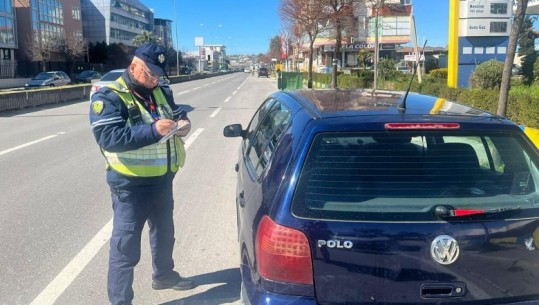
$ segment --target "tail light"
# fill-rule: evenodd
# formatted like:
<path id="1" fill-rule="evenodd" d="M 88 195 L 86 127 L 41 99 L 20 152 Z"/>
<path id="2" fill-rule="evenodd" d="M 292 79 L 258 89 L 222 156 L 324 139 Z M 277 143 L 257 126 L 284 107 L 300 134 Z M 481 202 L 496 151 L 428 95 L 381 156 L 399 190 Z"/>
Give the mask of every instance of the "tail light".
<path id="1" fill-rule="evenodd" d="M 259 272 L 262 277 L 266 279 L 275 281 L 299 284 L 313 285 L 313 276 L 310 247 L 307 238 L 302 232 L 276 224 L 268 216 L 264 216 L 258 228 L 256 243 L 256 255 Z"/>
<path id="2" fill-rule="evenodd" d="M 100 86 L 92 86 L 91 88 L 91 92 L 97 92 L 100 88 Z"/>

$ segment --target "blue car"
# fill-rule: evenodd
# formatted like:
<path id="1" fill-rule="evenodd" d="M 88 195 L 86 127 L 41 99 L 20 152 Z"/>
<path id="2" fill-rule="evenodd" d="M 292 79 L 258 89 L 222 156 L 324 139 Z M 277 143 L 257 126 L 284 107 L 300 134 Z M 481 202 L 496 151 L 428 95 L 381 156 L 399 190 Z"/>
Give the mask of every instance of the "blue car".
<path id="1" fill-rule="evenodd" d="M 246 128 L 237 123 L 224 127 L 225 137 L 242 137 L 237 166 L 237 220 L 242 283 L 241 304 L 296 304 L 300 305 L 335 304 L 539 304 L 539 151 L 517 125 L 502 117 L 439 98 L 411 93 L 357 90 L 307 90 L 276 91 L 264 101 Z"/>

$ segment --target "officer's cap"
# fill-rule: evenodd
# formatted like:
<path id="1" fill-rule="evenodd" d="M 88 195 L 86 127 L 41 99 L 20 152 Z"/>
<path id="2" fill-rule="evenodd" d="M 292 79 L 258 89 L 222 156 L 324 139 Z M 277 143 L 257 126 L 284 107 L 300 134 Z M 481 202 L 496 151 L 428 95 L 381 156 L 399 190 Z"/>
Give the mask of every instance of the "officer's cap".
<path id="1" fill-rule="evenodd" d="M 147 66 L 152 74 L 161 75 L 166 75 L 166 69 L 165 71 L 166 63 L 166 53 L 165 49 L 161 46 L 157 44 L 153 43 L 145 43 L 137 48 L 134 55 L 140 59 L 144 61 Z"/>

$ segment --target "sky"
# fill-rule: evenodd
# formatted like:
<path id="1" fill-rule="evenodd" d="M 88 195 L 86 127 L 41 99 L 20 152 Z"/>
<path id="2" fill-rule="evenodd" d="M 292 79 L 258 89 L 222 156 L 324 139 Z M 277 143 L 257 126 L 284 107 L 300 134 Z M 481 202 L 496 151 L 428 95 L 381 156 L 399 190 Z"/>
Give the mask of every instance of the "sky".
<path id="1" fill-rule="evenodd" d="M 228 54 L 256 54 L 268 52 L 270 39 L 282 33 L 284 26 L 279 15 L 278 8 L 280 4 L 280 0 L 173 0 L 139 0 L 147 7 L 154 10 L 155 18 L 169 19 L 173 21 L 173 40 L 179 40 L 179 49 L 184 52 L 195 51 L 195 37 L 203 37 L 204 44 L 222 44 L 226 46 Z M 413 0 L 413 13 L 415 18 L 419 44 L 422 45 L 427 39 L 427 46 L 446 46 L 448 34 L 448 14 L 449 0 Z"/>

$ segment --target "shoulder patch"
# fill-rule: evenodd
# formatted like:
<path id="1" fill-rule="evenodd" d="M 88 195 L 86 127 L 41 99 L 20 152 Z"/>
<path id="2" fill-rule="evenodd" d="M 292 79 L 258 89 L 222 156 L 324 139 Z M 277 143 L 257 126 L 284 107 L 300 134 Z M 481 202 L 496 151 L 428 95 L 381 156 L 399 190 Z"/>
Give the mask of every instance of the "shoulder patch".
<path id="1" fill-rule="evenodd" d="M 95 114 L 99 115 L 103 112 L 104 106 L 104 105 L 103 101 L 99 100 L 92 102 L 92 109 Z"/>

